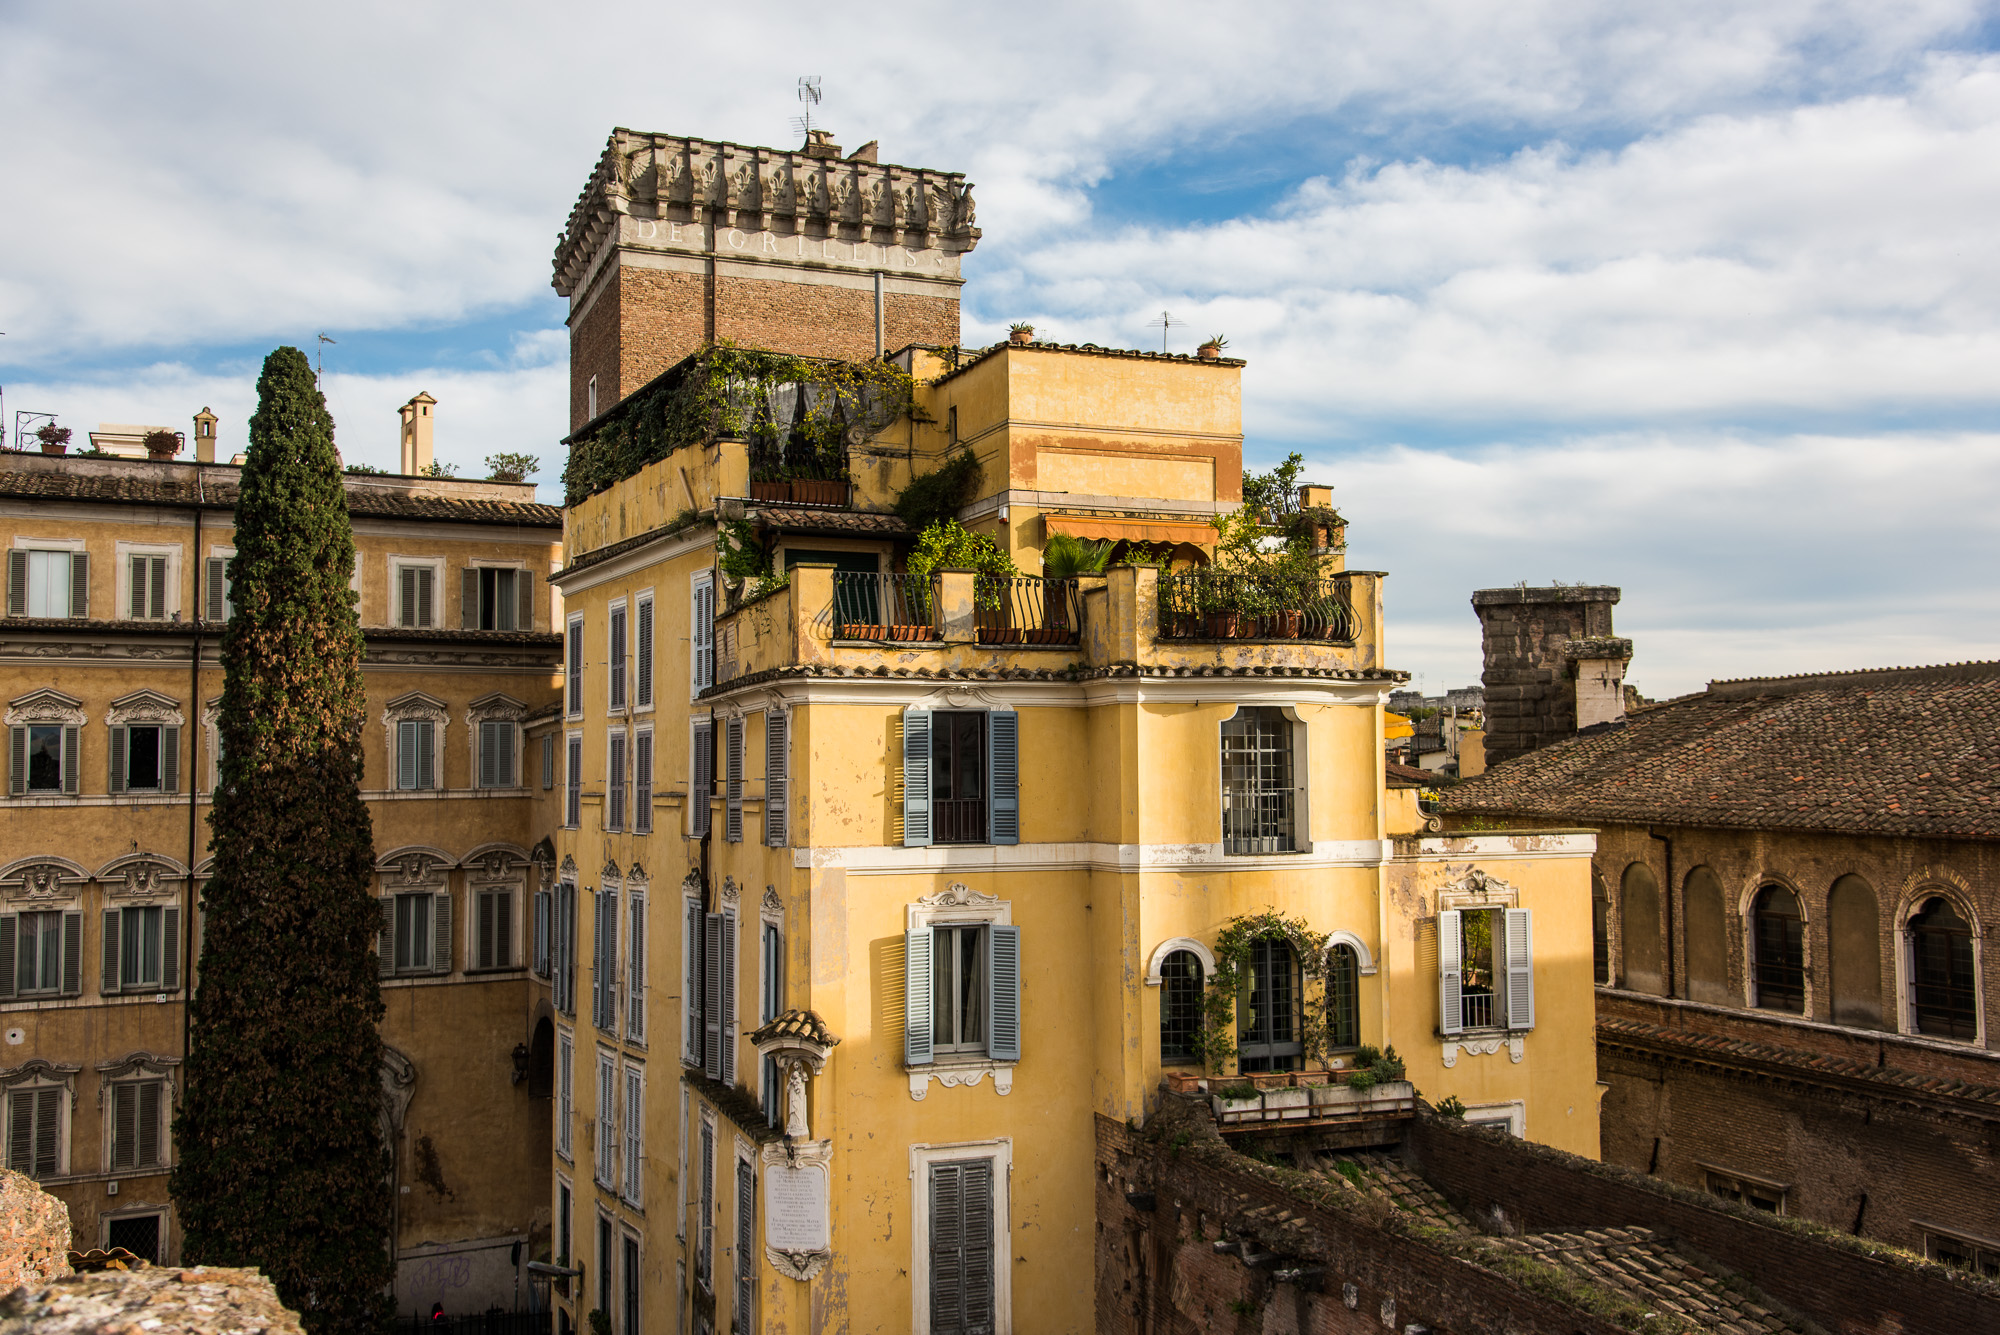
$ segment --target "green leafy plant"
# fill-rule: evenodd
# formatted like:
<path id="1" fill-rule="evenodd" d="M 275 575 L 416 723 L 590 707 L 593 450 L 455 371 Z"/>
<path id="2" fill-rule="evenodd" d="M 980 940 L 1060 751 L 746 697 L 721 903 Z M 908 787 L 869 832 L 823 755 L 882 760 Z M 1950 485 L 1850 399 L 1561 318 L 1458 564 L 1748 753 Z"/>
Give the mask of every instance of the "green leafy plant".
<path id="1" fill-rule="evenodd" d="M 1380 1050 L 1372 1045 L 1362 1044 L 1355 1051 L 1353 1060 L 1356 1069 L 1364 1069 L 1373 1067 L 1383 1058 Z"/>
<path id="2" fill-rule="evenodd" d="M 440 461 L 433 460 L 431 464 L 418 472 L 417 476 L 436 478 L 455 478 L 458 465 L 444 463 Z"/>
<path id="3" fill-rule="evenodd" d="M 1229 346 L 1228 338 L 1220 334 L 1209 337 L 1202 346 L 1214 348 L 1220 350 Z"/>
<path id="4" fill-rule="evenodd" d="M 1448 1118 L 1462 1120 L 1467 1112 L 1466 1105 L 1455 1095 L 1447 1097 L 1437 1104 L 1434 1111 L 1439 1115 Z"/>
<path id="5" fill-rule="evenodd" d="M 343 470 L 346 474 L 355 475 L 387 475 L 385 470 L 363 463 L 345 463 Z"/>
<path id="6" fill-rule="evenodd" d="M 1026 334 L 1032 336 L 1035 331 L 1035 325 L 1025 322 L 1010 323 L 1009 330 L 1010 334 Z"/>
<path id="7" fill-rule="evenodd" d="M 1081 575 L 1103 573 L 1116 544 L 1108 540 L 1086 540 L 1067 534 L 1053 534 L 1047 540 L 1042 554 L 1044 578 L 1067 579 Z"/>
<path id="8" fill-rule="evenodd" d="M 1020 573 L 1009 556 L 988 536 L 967 530 L 954 519 L 934 524 L 923 531 L 906 561 L 906 570 L 920 591 L 927 586 L 929 579 L 937 570 L 950 568 L 971 569 L 984 576 L 1002 578 L 1018 577 Z"/>
<path id="9" fill-rule="evenodd" d="M 389 1156 L 381 1124 L 382 1004 L 376 946 L 382 911 L 372 892 L 374 850 L 370 815 L 360 796 L 365 698 L 360 663 L 363 643 L 348 578 L 356 553 L 331 421 L 304 352 L 284 346 L 264 363 L 234 523 L 235 556 L 229 564 L 234 610 L 221 640 L 220 774 L 211 815 L 213 870 L 204 890 L 205 949 L 190 1012 L 185 1092 L 173 1129 L 179 1158 L 170 1178 L 189 1263 L 258 1267 L 314 1335 L 374 1335 L 388 1324 L 393 1266 Z"/>
<path id="10" fill-rule="evenodd" d="M 1339 1174 L 1352 1185 L 1359 1187 L 1363 1184 L 1363 1172 L 1359 1165 L 1348 1159 L 1340 1159 L 1335 1162 L 1334 1167 Z"/>
<path id="11" fill-rule="evenodd" d="M 726 521 L 719 529 L 719 566 L 725 576 L 734 580 L 762 579 L 772 576 L 773 551 L 759 539 L 756 529 L 746 520 Z"/>
<path id="12" fill-rule="evenodd" d="M 1378 1082 L 1378 1077 L 1373 1070 L 1357 1070 L 1349 1075 L 1344 1082 L 1346 1088 L 1356 1093 L 1362 1093 L 1374 1088 Z"/>
<path id="13" fill-rule="evenodd" d="M 1218 1095 L 1225 1100 L 1240 1101 L 1256 1097 L 1258 1092 L 1254 1085 L 1247 1082 L 1229 1085 L 1217 1091 Z"/>
<path id="14" fill-rule="evenodd" d="M 539 470 L 540 462 L 537 456 L 516 452 L 501 452 L 486 457 L 485 462 L 489 470 L 489 480 L 516 483 L 523 482 Z"/>
<path id="15" fill-rule="evenodd" d="M 1323 985 L 1326 969 L 1328 936 L 1309 927 L 1303 920 L 1268 911 L 1231 919 L 1218 934 L 1213 948 L 1217 964 L 1205 987 L 1202 1000 L 1202 1021 L 1191 1041 L 1194 1056 L 1212 1071 L 1218 1071 L 1235 1052 L 1238 999 L 1248 984 L 1248 968 L 1257 940 L 1273 935 L 1286 939 L 1307 983 L 1302 1041 L 1306 1058 L 1315 1062 L 1325 1053 L 1330 1004 Z"/>
<path id="16" fill-rule="evenodd" d="M 51 420 L 40 426 L 33 433 L 38 441 L 47 446 L 64 446 L 71 440 L 73 433 L 71 428 L 60 426 Z"/>
<path id="17" fill-rule="evenodd" d="M 1379 1081 L 1399 1081 L 1405 1078 L 1406 1072 L 1405 1063 L 1396 1053 L 1394 1047 L 1389 1045 L 1379 1059 L 1370 1064 L 1370 1069 Z"/>
<path id="18" fill-rule="evenodd" d="M 982 474 L 978 459 L 969 449 L 950 457 L 930 472 L 916 477 L 898 493 L 894 506 L 896 513 L 911 529 L 920 533 L 938 523 L 956 518 L 962 507 L 971 501 Z"/>
<path id="19" fill-rule="evenodd" d="M 594 1308 L 588 1313 L 587 1322 L 591 1335 L 611 1335 L 612 1327 L 608 1314 L 602 1308 Z"/>
<path id="20" fill-rule="evenodd" d="M 182 444 L 182 438 L 179 433 L 163 428 L 148 431 L 142 438 L 142 443 L 150 455 L 159 453 L 170 454 L 177 453 Z"/>

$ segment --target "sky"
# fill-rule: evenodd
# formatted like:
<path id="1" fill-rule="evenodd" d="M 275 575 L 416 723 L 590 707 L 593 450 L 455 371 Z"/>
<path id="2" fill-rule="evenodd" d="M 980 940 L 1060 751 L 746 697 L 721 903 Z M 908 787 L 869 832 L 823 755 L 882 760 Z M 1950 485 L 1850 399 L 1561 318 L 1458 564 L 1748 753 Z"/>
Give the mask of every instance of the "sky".
<path id="1" fill-rule="evenodd" d="M 652 4 L 84 4 L 15 0 L 0 8 L 0 153 L 0 411 L 51 411 L 81 435 L 101 421 L 175 425 L 212 406 L 226 451 L 242 448 L 261 357 L 284 342 L 319 354 L 345 458 L 393 467 L 396 406 L 421 389 L 438 398 L 437 453 L 471 477 L 499 450 L 535 454 L 553 500 L 567 407 L 565 306 L 549 286 L 553 243 L 612 126 L 789 146 L 798 75 L 823 76 L 819 121 L 849 148 L 878 138 L 883 160 L 967 172 L 985 237 L 965 262 L 964 341 L 981 345 L 1024 319 L 1044 338 L 1143 347 L 1185 351 L 1216 332 L 1244 359 L 1245 462 L 1262 470 L 1297 450 L 1350 522 L 1350 564 L 1385 571 L 1390 659 L 1430 692 L 1477 681 L 1481 659 L 1472 590 L 1528 581 L 1619 585 L 1618 631 L 1637 643 L 1629 680 L 1657 699 L 1730 677 L 2000 657 L 2000 245 L 2000 5 L 1945 0 L 1620 3 L 1016 4 L 877 14 L 768 1 L 750 10 Z"/>

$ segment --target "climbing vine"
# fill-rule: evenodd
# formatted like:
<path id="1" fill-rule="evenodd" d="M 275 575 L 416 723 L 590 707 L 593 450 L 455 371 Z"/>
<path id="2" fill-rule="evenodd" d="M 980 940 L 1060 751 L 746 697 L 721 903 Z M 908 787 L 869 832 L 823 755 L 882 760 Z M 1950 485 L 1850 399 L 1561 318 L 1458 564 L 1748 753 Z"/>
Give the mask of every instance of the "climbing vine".
<path id="1" fill-rule="evenodd" d="M 573 505 L 677 451 L 725 436 L 750 439 L 754 480 L 797 477 L 844 478 L 847 449 L 911 411 L 914 381 L 902 368 L 885 361 L 848 362 L 801 357 L 741 346 L 725 340 L 706 346 L 573 435 L 563 477 L 567 502 Z"/>
<path id="2" fill-rule="evenodd" d="M 1302 1043 L 1306 1060 L 1311 1063 L 1324 1057 L 1330 1016 L 1324 983 L 1327 969 L 1329 935 L 1314 930 L 1301 920 L 1273 911 L 1238 917 L 1229 921 L 1218 935 L 1213 948 L 1216 964 L 1203 995 L 1202 1022 L 1192 1042 L 1195 1057 L 1215 1073 L 1236 1053 L 1238 1000 L 1247 992 L 1249 964 L 1256 942 L 1271 935 L 1284 938 L 1290 945 L 1307 987 L 1302 1009 Z"/>

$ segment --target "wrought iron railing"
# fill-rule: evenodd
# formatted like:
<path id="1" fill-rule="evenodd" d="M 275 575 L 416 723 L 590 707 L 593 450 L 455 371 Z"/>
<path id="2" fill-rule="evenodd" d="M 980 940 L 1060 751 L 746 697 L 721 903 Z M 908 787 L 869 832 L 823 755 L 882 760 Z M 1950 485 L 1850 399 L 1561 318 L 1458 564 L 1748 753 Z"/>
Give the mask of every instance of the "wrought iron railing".
<path id="1" fill-rule="evenodd" d="M 1352 641 L 1357 626 L 1345 577 L 1304 579 L 1210 570 L 1161 575 L 1158 582 L 1159 637 L 1170 639 L 1296 639 Z"/>
<path id="2" fill-rule="evenodd" d="M 980 577 L 975 584 L 976 625 L 979 642 L 990 644 L 1074 644 L 1079 641 L 1083 606 L 1077 579 L 1047 579 L 1039 577 Z"/>
<path id="3" fill-rule="evenodd" d="M 1294 852 L 1294 827 L 1295 789 L 1247 784 L 1238 786 L 1225 783 L 1222 807 L 1222 823 L 1225 854 L 1235 856 Z"/>
<path id="4" fill-rule="evenodd" d="M 939 638 L 936 622 L 938 583 L 935 577 L 857 572 L 834 572 L 833 626 L 835 638 L 874 640 L 931 640 Z"/>
<path id="5" fill-rule="evenodd" d="M 1490 991 L 1477 992 L 1467 990 L 1461 994 L 1462 1028 L 1467 1029 L 1482 1029 L 1494 1027 L 1494 994 Z"/>
<path id="6" fill-rule="evenodd" d="M 941 844 L 973 843 L 980 844 L 987 842 L 986 827 L 987 804 L 983 798 L 966 799 L 945 799 L 933 801 L 933 842 Z"/>
<path id="7" fill-rule="evenodd" d="M 492 1311 L 483 1313 L 448 1313 L 438 1316 L 415 1315 L 401 1316 L 392 1324 L 393 1335 L 550 1335 L 552 1316 L 549 1311 L 531 1312 Z"/>

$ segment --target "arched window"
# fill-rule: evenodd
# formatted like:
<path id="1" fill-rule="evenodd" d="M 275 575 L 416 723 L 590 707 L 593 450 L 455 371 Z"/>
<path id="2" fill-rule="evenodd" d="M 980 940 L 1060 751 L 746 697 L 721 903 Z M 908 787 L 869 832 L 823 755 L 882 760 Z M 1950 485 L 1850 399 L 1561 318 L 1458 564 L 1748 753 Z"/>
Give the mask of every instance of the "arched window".
<path id="1" fill-rule="evenodd" d="M 1974 957 L 1971 929 L 1947 898 L 1934 896 L 1925 901 L 1909 922 L 1913 1015 L 1916 1031 L 1925 1035 L 1966 1040 L 1977 1038 L 1977 1011 Z"/>
<path id="2" fill-rule="evenodd" d="M 1298 961 L 1288 938 L 1272 935 L 1259 938 L 1252 945 L 1247 995 L 1239 1011 L 1239 1069 L 1244 1072 L 1286 1071 L 1297 1068 L 1303 1053 Z"/>
<path id="3" fill-rule="evenodd" d="M 1610 965 L 1608 922 L 1609 914 L 1608 896 L 1602 875 L 1593 867 L 1591 881 L 1593 983 L 1607 986 L 1613 982 Z"/>
<path id="4" fill-rule="evenodd" d="M 1326 993 L 1328 1020 L 1328 1045 L 1336 1049 L 1357 1047 L 1359 1042 L 1358 989 L 1359 961 L 1353 948 L 1345 944 L 1335 944 L 1329 953 Z"/>
<path id="5" fill-rule="evenodd" d="M 1193 1061 L 1196 1056 L 1194 1043 L 1201 1026 L 1203 971 L 1200 960 L 1191 950 L 1177 950 L 1170 953 L 1160 965 L 1161 987 L 1160 1044 L 1162 1063 Z"/>
<path id="6" fill-rule="evenodd" d="M 1753 907 L 1752 926 L 1756 1007 L 1766 1009 L 1804 1013 L 1803 921 L 1796 895 L 1781 885 L 1765 885 L 1758 893 Z"/>

